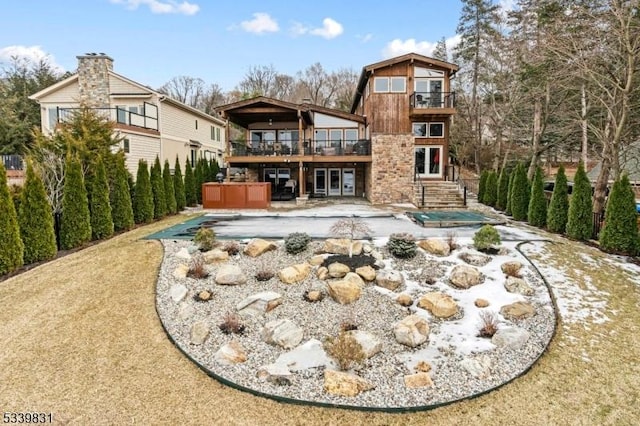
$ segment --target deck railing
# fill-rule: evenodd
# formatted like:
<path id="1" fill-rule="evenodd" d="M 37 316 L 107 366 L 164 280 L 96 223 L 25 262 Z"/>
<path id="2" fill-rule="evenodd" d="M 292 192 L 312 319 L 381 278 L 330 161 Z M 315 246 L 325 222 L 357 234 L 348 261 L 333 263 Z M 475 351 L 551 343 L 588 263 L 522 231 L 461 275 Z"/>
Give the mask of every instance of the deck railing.
<path id="1" fill-rule="evenodd" d="M 415 92 L 410 97 L 411 106 L 416 109 L 429 108 L 455 108 L 455 92 Z"/>
<path id="2" fill-rule="evenodd" d="M 1 160 L 6 170 L 24 170 L 24 164 L 23 157 L 19 155 L 1 155 Z"/>
<path id="3" fill-rule="evenodd" d="M 89 108 L 99 116 L 103 117 L 110 121 L 125 125 L 158 131 L 157 105 L 146 103 L 144 105 L 144 111 L 142 114 L 134 112 L 119 107 Z M 58 122 L 63 123 L 71 121 L 73 116 L 82 110 L 82 108 L 64 108 L 58 107 Z"/>
<path id="4" fill-rule="evenodd" d="M 356 140 L 331 141 L 321 140 L 304 140 L 301 153 L 297 140 L 277 142 L 252 143 L 251 141 L 235 141 L 231 142 L 232 148 L 231 156 L 278 156 L 301 155 L 334 156 L 352 155 L 359 156 L 366 156 L 371 155 L 371 141 L 367 139 L 360 139 Z"/>

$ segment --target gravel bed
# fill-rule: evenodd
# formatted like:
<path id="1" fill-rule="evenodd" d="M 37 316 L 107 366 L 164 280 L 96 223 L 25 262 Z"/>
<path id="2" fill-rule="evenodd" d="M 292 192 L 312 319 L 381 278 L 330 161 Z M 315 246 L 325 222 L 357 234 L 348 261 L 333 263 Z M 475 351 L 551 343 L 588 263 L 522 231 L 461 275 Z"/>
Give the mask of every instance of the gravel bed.
<path id="1" fill-rule="evenodd" d="M 500 316 L 500 326 L 515 326 L 526 329 L 530 334 L 527 343 L 517 349 L 498 348 L 490 343 L 479 344 L 486 350 L 459 351 L 460 337 L 449 333 L 449 325 L 457 322 L 472 309 L 461 305 L 461 313 L 452 319 L 438 320 L 414 305 L 408 308 L 399 305 L 394 299 L 403 292 L 416 298 L 429 291 L 450 289 L 445 282 L 447 274 L 456 263 L 457 254 L 441 259 L 420 251 L 415 259 L 399 261 L 390 258 L 384 246 L 376 249 L 384 255 L 386 267 L 400 270 L 406 278 L 406 285 L 394 293 L 367 283 L 360 299 L 349 305 L 341 305 L 333 301 L 326 291 L 326 282 L 317 279 L 314 271 L 301 283 L 288 285 L 279 281 L 277 273 L 282 268 L 306 261 L 321 248 L 321 241 L 312 241 L 304 253 L 289 256 L 280 241 L 278 249 L 253 258 L 240 254 L 230 257 L 228 262 L 240 265 L 249 280 L 241 286 L 224 286 L 216 284 L 213 278 L 220 264 L 205 265 L 210 274 L 206 279 L 185 278 L 178 281 L 188 288 L 188 295 L 178 304 L 169 295 L 169 290 L 178 280 L 172 275 L 178 265 L 190 262 L 174 256 L 179 250 L 194 245 L 189 241 L 163 240 L 164 256 L 157 284 L 156 303 L 161 322 L 179 347 L 201 365 L 215 374 L 238 385 L 271 395 L 318 403 L 389 409 L 419 407 L 449 402 L 489 390 L 522 374 L 542 354 L 553 334 L 555 315 L 546 286 L 531 268 L 526 268 L 525 278 L 536 294 L 525 299 L 536 307 L 536 316 L 513 324 Z M 272 363 L 287 350 L 264 342 L 261 336 L 263 324 L 275 319 L 290 319 L 304 329 L 303 343 L 313 338 L 323 341 L 326 337 L 338 335 L 342 321 L 356 322 L 358 329 L 373 333 L 384 342 L 382 351 L 350 371 L 375 384 L 375 389 L 363 392 L 354 397 L 343 397 L 326 394 L 323 389 L 323 367 L 294 372 L 288 385 L 281 385 L 256 377 L 259 368 Z M 217 328 L 227 313 L 234 312 L 236 305 L 246 297 L 267 290 L 282 294 L 282 304 L 263 316 L 243 318 L 245 329 L 242 335 L 226 335 Z M 413 312 L 429 318 L 430 334 L 428 342 L 415 349 L 396 343 L 392 325 Z M 213 360 L 218 348 L 234 339 L 239 341 L 249 357 L 246 362 L 232 366 L 220 365 Z M 416 372 L 411 368 L 419 360 L 427 360 L 432 366 L 431 375 L 434 385 L 426 388 L 410 389 L 405 386 L 403 376 Z M 211 332 L 203 345 L 191 344 L 189 327 L 197 321 L 206 321 Z M 490 366 L 488 377 L 474 378 L 461 363 L 466 359 L 477 359 Z M 303 299 L 304 292 L 318 288 L 326 294 L 322 301 L 313 304 Z M 269 280 L 260 282 L 253 278 L 257 271 L 268 269 L 277 274 Z M 195 300 L 194 295 L 205 289 L 212 291 L 212 299 L 205 302 Z M 509 254 L 526 265 L 526 261 L 512 248 Z M 486 278 L 489 282 L 497 280 L 490 274 Z M 186 310 L 190 313 L 183 321 L 181 316 Z M 424 282 L 424 275 L 430 275 L 429 283 Z"/>

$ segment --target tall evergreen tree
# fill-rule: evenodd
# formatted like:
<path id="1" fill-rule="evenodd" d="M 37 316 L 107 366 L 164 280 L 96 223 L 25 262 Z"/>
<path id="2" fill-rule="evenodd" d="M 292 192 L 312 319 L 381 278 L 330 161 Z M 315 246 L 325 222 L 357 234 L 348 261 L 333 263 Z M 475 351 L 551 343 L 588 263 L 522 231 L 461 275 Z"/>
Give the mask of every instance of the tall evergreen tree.
<path id="1" fill-rule="evenodd" d="M 134 224 L 134 220 L 131 195 L 128 180 L 129 173 L 126 169 L 124 161 L 124 157 L 121 156 L 117 161 L 116 168 L 115 177 L 113 181 L 113 187 L 110 196 L 112 218 L 115 231 L 131 229 Z"/>
<path id="2" fill-rule="evenodd" d="M 527 219 L 528 208 L 530 193 L 526 172 L 523 165 L 520 163 L 516 169 L 513 184 L 511 198 L 511 211 L 514 220 L 523 221 Z"/>
<path id="3" fill-rule="evenodd" d="M 516 174 L 516 167 L 509 176 L 508 186 L 507 197 L 506 201 L 505 214 L 511 216 L 512 214 L 511 207 L 511 203 L 513 187 L 514 178 Z"/>
<path id="4" fill-rule="evenodd" d="M 483 203 L 489 206 L 495 206 L 497 197 L 498 183 L 498 179 L 497 175 L 495 171 L 490 171 L 487 178 L 486 183 L 484 194 Z"/>
<path id="5" fill-rule="evenodd" d="M 544 189 L 543 176 L 541 168 L 537 167 L 531 187 L 530 202 L 529 202 L 527 219 L 530 225 L 543 228 L 546 224 L 547 218 L 547 205 L 544 193 Z"/>
<path id="6" fill-rule="evenodd" d="M 48 201 L 44 185 L 40 177 L 34 170 L 32 162 L 28 160 L 27 164 L 26 179 L 23 188 L 18 216 L 21 238 L 24 245 L 24 263 L 28 264 L 53 258 L 56 254 L 57 248 L 52 209 Z"/>
<path id="7" fill-rule="evenodd" d="M 205 165 L 205 159 L 201 157 L 197 160 L 194 172 L 195 188 L 196 199 L 198 204 L 202 204 L 202 185 L 205 179 L 205 172 L 206 174 Z"/>
<path id="8" fill-rule="evenodd" d="M 187 158 L 185 169 L 184 185 L 185 189 L 185 194 L 186 206 L 192 207 L 197 205 L 196 186 L 195 176 L 194 175 L 189 159 Z"/>
<path id="9" fill-rule="evenodd" d="M 162 170 L 159 159 L 156 155 L 156 157 L 153 167 L 152 165 L 150 180 L 153 195 L 154 209 L 154 218 L 157 219 L 163 218 L 166 214 L 167 210 L 162 173 Z"/>
<path id="10" fill-rule="evenodd" d="M 136 178 L 133 207 L 134 215 L 134 219 L 136 223 L 149 223 L 153 221 L 154 215 L 154 202 L 147 162 L 145 160 L 139 159 L 138 170 Z"/>
<path id="11" fill-rule="evenodd" d="M 487 180 L 489 175 L 489 171 L 487 170 L 483 170 L 480 176 L 479 181 L 477 198 L 479 203 L 484 203 L 485 192 L 486 188 Z"/>
<path id="12" fill-rule="evenodd" d="M 3 162 L 0 160 L 0 261 L 0 276 L 13 271 L 23 265 L 23 255 L 24 247 L 21 239 L 17 216 L 11 196 L 8 189 L 6 172 Z"/>
<path id="13" fill-rule="evenodd" d="M 185 187 L 180 165 L 179 159 L 180 158 L 176 157 L 173 180 L 175 194 L 176 204 L 176 210 L 179 212 L 183 210 L 186 206 Z"/>
<path id="14" fill-rule="evenodd" d="M 496 202 L 496 208 L 503 211 L 506 209 L 507 203 L 508 190 L 510 175 L 505 168 L 500 173 L 498 181 L 498 190 Z"/>
<path id="15" fill-rule="evenodd" d="M 625 173 L 623 176 L 615 181 L 608 200 L 605 216 L 605 223 L 600 233 L 599 238 L 600 246 L 603 250 L 618 253 L 622 253 L 630 255 L 637 255 L 640 251 L 640 240 L 638 234 L 638 214 L 636 210 L 635 195 L 629 181 L 628 177 Z"/>
<path id="16" fill-rule="evenodd" d="M 566 229 L 569 205 L 567 180 L 564 167 L 561 165 L 558 170 L 550 203 L 547 218 L 547 227 L 551 232 L 560 233 L 564 233 Z"/>
<path id="17" fill-rule="evenodd" d="M 217 180 L 217 175 L 220 170 L 217 162 L 215 159 L 211 158 L 209 164 L 209 173 L 210 173 L 208 181 L 211 182 L 216 182 Z"/>
<path id="18" fill-rule="evenodd" d="M 77 247 L 91 240 L 91 235 L 90 214 L 87 194 L 82 173 L 80 160 L 71 156 L 66 160 L 66 169 L 64 183 L 62 205 L 62 213 L 60 229 L 60 245 L 62 249 L 67 250 Z"/>
<path id="19" fill-rule="evenodd" d="M 590 238 L 592 234 L 593 218 L 592 207 L 592 188 L 582 162 L 580 162 L 574 180 L 574 185 L 570 201 L 566 234 L 572 238 L 579 240 L 586 240 Z"/>
<path id="20" fill-rule="evenodd" d="M 449 62 L 449 58 L 448 49 L 446 43 L 446 38 L 443 36 L 436 44 L 431 56 L 436 59 L 438 59 L 442 61 Z"/>
<path id="21" fill-rule="evenodd" d="M 170 168 L 169 161 L 165 160 L 162 177 L 163 177 L 163 183 L 165 192 L 167 211 L 168 214 L 175 214 L 177 211 L 177 209 L 173 179 L 170 172 Z"/>
<path id="22" fill-rule="evenodd" d="M 91 194 L 90 209 L 92 237 L 97 240 L 108 238 L 113 235 L 114 227 L 112 216 L 112 212 L 109 197 L 109 186 L 106 174 L 104 163 L 101 156 L 98 156 L 95 163 L 93 177 L 91 184 Z"/>

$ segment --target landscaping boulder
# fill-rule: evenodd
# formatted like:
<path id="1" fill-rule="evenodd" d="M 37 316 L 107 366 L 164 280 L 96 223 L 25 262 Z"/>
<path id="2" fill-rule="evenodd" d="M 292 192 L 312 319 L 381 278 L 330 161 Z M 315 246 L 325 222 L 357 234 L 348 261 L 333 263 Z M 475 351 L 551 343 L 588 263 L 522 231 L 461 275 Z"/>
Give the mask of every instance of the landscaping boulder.
<path id="1" fill-rule="evenodd" d="M 282 354 L 277 358 L 275 363 L 279 365 L 283 365 L 288 367 L 291 372 L 300 371 L 320 367 L 334 367 L 335 365 L 334 361 L 327 355 L 320 341 L 316 339 L 312 339 L 300 345 L 288 352 Z"/>
<path id="2" fill-rule="evenodd" d="M 189 266 L 184 264 L 179 264 L 173 272 L 173 277 L 177 279 L 184 279 L 186 278 L 189 271 Z"/>
<path id="3" fill-rule="evenodd" d="M 379 286 L 385 288 L 389 290 L 394 291 L 404 284 L 404 278 L 402 274 L 398 271 L 392 270 L 379 270 L 376 275 L 375 283 Z"/>
<path id="4" fill-rule="evenodd" d="M 504 286 L 507 291 L 511 293 L 515 293 L 520 294 L 526 296 L 530 296 L 535 293 L 534 289 L 529 286 L 524 279 L 512 276 L 508 276 L 505 282 Z"/>
<path id="5" fill-rule="evenodd" d="M 251 240 L 244 249 L 243 253 L 248 256 L 253 257 L 257 257 L 269 251 L 274 250 L 278 247 L 275 243 L 261 239 L 256 238 Z"/>
<path id="6" fill-rule="evenodd" d="M 282 297 L 279 293 L 271 291 L 266 291 L 257 293 L 247 297 L 235 306 L 240 315 L 245 315 L 254 316 L 263 314 L 270 311 L 282 303 Z"/>
<path id="7" fill-rule="evenodd" d="M 226 264 L 219 268 L 216 274 L 215 279 L 216 283 L 222 285 L 237 285 L 246 284 L 247 278 L 239 266 Z"/>
<path id="8" fill-rule="evenodd" d="M 416 347 L 427 341 L 429 333 L 429 325 L 425 319 L 417 315 L 410 315 L 397 323 L 394 327 L 394 334 L 397 342 L 410 347 Z"/>
<path id="9" fill-rule="evenodd" d="M 180 284 L 173 284 L 169 290 L 169 294 L 171 298 L 175 303 L 179 303 L 180 302 L 184 299 L 188 292 L 187 288 L 184 285 Z"/>
<path id="10" fill-rule="evenodd" d="M 433 382 L 429 373 L 425 372 L 419 372 L 403 376 L 404 382 L 406 387 L 411 389 L 418 388 L 429 387 L 433 386 Z"/>
<path id="11" fill-rule="evenodd" d="M 375 336 L 371 333 L 365 331 L 359 330 L 351 330 L 346 333 L 351 335 L 360 345 L 366 357 L 366 358 L 370 358 L 382 350 L 382 341 Z"/>
<path id="12" fill-rule="evenodd" d="M 363 286 L 362 279 L 356 274 L 349 273 L 344 279 L 328 283 L 328 293 L 335 301 L 341 304 L 349 304 L 359 299 L 361 295 Z M 360 279 L 360 283 L 351 277 L 347 278 L 350 274 L 354 275 Z"/>
<path id="13" fill-rule="evenodd" d="M 228 252 L 218 249 L 214 249 L 203 253 L 202 257 L 204 262 L 208 264 L 227 261 L 229 258 Z"/>
<path id="14" fill-rule="evenodd" d="M 402 306 L 403 306 L 407 307 L 412 305 L 413 303 L 413 299 L 410 295 L 406 294 L 401 294 L 396 298 L 396 302 Z"/>
<path id="15" fill-rule="evenodd" d="M 192 344 L 198 345 L 202 345 L 205 341 L 208 336 L 210 331 L 209 326 L 205 322 L 199 321 L 191 325 L 190 332 L 190 340 Z"/>
<path id="16" fill-rule="evenodd" d="M 474 253 L 467 252 L 459 254 L 459 258 L 468 264 L 477 267 L 481 267 L 487 264 L 491 261 L 491 257 L 480 253 Z"/>
<path id="17" fill-rule="evenodd" d="M 241 363 L 247 361 L 247 356 L 245 351 L 241 344 L 236 340 L 232 340 L 232 341 L 222 346 L 214 355 L 214 360 L 218 363 L 224 365 L 232 365 Z"/>
<path id="18" fill-rule="evenodd" d="M 189 251 L 186 247 L 184 247 L 182 248 L 176 252 L 175 257 L 185 260 L 191 260 L 191 256 L 192 257 Z"/>
<path id="19" fill-rule="evenodd" d="M 350 267 L 341 263 L 337 262 L 333 262 L 335 263 L 331 263 L 328 267 L 328 273 L 330 277 L 335 278 L 341 278 L 345 276 L 349 271 L 350 273 Z"/>
<path id="20" fill-rule="evenodd" d="M 474 301 L 475 306 L 479 308 L 484 308 L 489 306 L 490 304 L 488 300 L 480 298 L 479 298 Z"/>
<path id="21" fill-rule="evenodd" d="M 376 388 L 372 383 L 356 375 L 328 369 L 324 371 L 324 385 L 323 385 L 325 392 L 334 395 L 350 397 L 356 396 L 362 392 Z"/>
<path id="22" fill-rule="evenodd" d="M 303 335 L 303 330 L 292 321 L 288 319 L 279 319 L 268 322 L 262 330 L 262 337 L 266 343 L 277 345 L 286 349 L 290 349 L 298 345 L 302 341 Z"/>
<path id="23" fill-rule="evenodd" d="M 475 378 L 480 379 L 484 379 L 488 378 L 490 374 L 491 362 L 491 358 L 485 355 L 481 355 L 476 358 L 467 358 L 461 361 L 461 365 L 469 374 Z"/>
<path id="24" fill-rule="evenodd" d="M 502 264 L 501 267 L 502 272 L 507 275 L 513 277 L 520 277 L 520 272 L 523 266 L 521 262 L 517 261 L 509 261 Z"/>
<path id="25" fill-rule="evenodd" d="M 280 379 L 289 379 L 292 375 L 290 371 L 285 365 L 274 363 L 272 364 L 268 364 L 260 367 L 256 373 L 256 377 L 264 381 L 274 382 Z"/>
<path id="26" fill-rule="evenodd" d="M 434 238 L 429 238 L 429 239 L 418 241 L 417 245 L 424 250 L 429 253 L 438 256 L 448 256 L 450 253 L 450 248 L 449 244 L 444 241 L 440 239 Z"/>
<path id="27" fill-rule="evenodd" d="M 324 261 L 326 259 L 327 255 L 316 255 L 309 259 L 308 263 L 313 266 L 317 266 L 321 265 Z"/>
<path id="28" fill-rule="evenodd" d="M 492 343 L 499 347 L 506 347 L 512 349 L 516 349 L 524 345 L 528 341 L 530 337 L 530 333 L 526 330 L 522 328 L 516 327 L 499 328 L 492 338 Z"/>
<path id="29" fill-rule="evenodd" d="M 418 303 L 418 307 L 425 309 L 431 313 L 434 316 L 438 318 L 450 318 L 458 313 L 459 307 L 452 297 L 440 292 L 432 292 L 421 297 Z"/>
<path id="30" fill-rule="evenodd" d="M 475 267 L 464 265 L 458 265 L 453 268 L 450 275 L 449 281 L 452 286 L 458 289 L 467 289 L 482 282 L 484 278 L 480 272 Z"/>
<path id="31" fill-rule="evenodd" d="M 371 281 L 375 280 L 376 275 L 376 271 L 375 270 L 372 266 L 368 265 L 357 268 L 355 271 L 358 275 L 362 277 L 363 280 L 367 281 Z"/>
<path id="32" fill-rule="evenodd" d="M 300 282 L 307 278 L 307 277 L 311 271 L 311 266 L 307 263 L 299 264 L 287 267 L 278 272 L 278 276 L 281 281 L 286 284 L 292 284 Z"/>
<path id="33" fill-rule="evenodd" d="M 327 239 L 324 244 L 323 251 L 327 253 L 336 254 L 349 255 L 349 247 L 352 246 L 352 255 L 360 255 L 362 252 L 363 246 L 362 242 L 358 241 L 352 241 L 348 239 Z"/>
<path id="34" fill-rule="evenodd" d="M 328 268 L 323 266 L 322 266 L 317 269 L 316 274 L 317 278 L 321 280 L 325 280 L 328 278 L 329 274 Z"/>
<path id="35" fill-rule="evenodd" d="M 510 304 L 502 306 L 500 310 L 500 314 L 505 318 L 509 320 L 520 320 L 524 319 L 529 318 L 535 315 L 535 308 L 530 304 L 526 302 L 521 301 Z"/>

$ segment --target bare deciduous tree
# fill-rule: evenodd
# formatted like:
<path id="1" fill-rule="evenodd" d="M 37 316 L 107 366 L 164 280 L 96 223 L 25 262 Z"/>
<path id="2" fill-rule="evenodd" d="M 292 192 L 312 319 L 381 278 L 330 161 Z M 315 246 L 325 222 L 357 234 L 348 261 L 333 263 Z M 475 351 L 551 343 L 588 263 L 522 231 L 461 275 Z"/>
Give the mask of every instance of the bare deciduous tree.
<path id="1" fill-rule="evenodd" d="M 372 234 L 372 230 L 370 228 L 362 219 L 355 217 L 350 217 L 348 218 L 340 219 L 332 225 L 329 231 L 331 235 L 341 238 L 346 238 L 350 240 L 349 249 L 349 257 L 353 257 L 353 240 L 359 238 L 364 238 L 368 237 Z"/>

